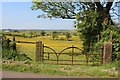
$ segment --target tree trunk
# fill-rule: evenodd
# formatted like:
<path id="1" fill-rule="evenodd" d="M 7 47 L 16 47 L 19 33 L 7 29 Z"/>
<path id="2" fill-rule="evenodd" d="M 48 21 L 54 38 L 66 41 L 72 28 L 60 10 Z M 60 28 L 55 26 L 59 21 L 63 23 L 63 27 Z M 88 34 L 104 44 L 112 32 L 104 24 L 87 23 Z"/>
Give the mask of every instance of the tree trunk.
<path id="1" fill-rule="evenodd" d="M 98 22 L 100 26 L 103 22 L 104 25 L 113 25 L 113 21 L 111 20 L 110 13 L 109 12 L 111 7 L 113 3 L 114 2 L 107 2 L 106 7 L 104 7 L 99 3 L 101 2 L 95 2 L 95 3 L 97 7 L 97 11 L 101 16 L 101 20 L 99 21 Z"/>

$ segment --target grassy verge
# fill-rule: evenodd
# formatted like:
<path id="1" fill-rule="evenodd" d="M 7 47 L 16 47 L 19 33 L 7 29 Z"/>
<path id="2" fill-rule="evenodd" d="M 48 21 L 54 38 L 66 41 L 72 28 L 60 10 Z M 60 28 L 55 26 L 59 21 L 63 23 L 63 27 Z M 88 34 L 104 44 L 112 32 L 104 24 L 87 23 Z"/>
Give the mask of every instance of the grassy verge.
<path id="1" fill-rule="evenodd" d="M 9 70 L 21 72 L 30 72 L 43 74 L 54 75 L 70 76 L 78 76 L 88 78 L 114 78 L 118 77 L 118 71 L 117 73 L 118 67 L 118 63 L 117 61 L 107 64 L 100 66 L 80 66 L 82 65 L 77 66 L 73 65 L 75 66 L 67 65 L 68 66 L 64 65 L 57 65 L 49 64 L 45 64 L 34 62 L 19 62 L 15 61 L 11 62 L 9 60 L 9 64 L 7 61 L 2 64 L 2 69 L 5 70 Z"/>

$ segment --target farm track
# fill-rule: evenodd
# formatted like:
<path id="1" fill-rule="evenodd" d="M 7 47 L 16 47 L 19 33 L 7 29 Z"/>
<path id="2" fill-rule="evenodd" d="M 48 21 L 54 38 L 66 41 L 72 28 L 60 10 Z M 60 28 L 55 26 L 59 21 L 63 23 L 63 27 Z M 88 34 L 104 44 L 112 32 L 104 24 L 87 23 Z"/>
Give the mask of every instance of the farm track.
<path id="1" fill-rule="evenodd" d="M 56 76 L 52 75 L 47 75 L 34 73 L 21 72 L 7 71 L 2 71 L 2 78 L 81 78 L 78 76 L 66 76 L 54 75 Z"/>

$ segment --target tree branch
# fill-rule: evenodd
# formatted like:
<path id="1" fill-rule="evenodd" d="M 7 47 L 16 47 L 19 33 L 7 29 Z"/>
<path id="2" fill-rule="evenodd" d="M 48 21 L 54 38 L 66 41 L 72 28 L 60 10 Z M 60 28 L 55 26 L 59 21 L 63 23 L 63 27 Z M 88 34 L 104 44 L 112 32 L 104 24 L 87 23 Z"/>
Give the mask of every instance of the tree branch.
<path id="1" fill-rule="evenodd" d="M 106 9 L 107 7 L 107 11 L 109 11 L 110 10 L 113 3 L 114 2 L 107 2 Z"/>
<path id="2" fill-rule="evenodd" d="M 95 3 L 97 7 L 97 9 L 102 10 L 103 10 L 103 6 L 100 4 L 100 0 L 99 2 L 95 2 Z"/>

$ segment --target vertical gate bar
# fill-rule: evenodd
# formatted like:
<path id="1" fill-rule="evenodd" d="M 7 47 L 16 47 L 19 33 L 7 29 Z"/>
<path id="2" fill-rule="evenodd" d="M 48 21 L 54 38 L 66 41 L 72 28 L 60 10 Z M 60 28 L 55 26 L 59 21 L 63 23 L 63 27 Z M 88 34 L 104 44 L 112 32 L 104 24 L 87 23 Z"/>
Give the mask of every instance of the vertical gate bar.
<path id="1" fill-rule="evenodd" d="M 103 56 L 104 50 L 103 52 L 104 47 L 103 45 L 102 49 L 101 60 L 101 64 L 103 64 Z"/>
<path id="2" fill-rule="evenodd" d="M 44 51 L 44 44 L 41 44 L 41 62 L 43 63 Z"/>
<path id="3" fill-rule="evenodd" d="M 103 52 L 102 50 L 101 60 L 101 64 L 103 64 Z"/>
<path id="4" fill-rule="evenodd" d="M 48 61 L 49 59 L 49 52 L 48 54 Z"/>
<path id="5" fill-rule="evenodd" d="M 73 64 L 73 59 L 74 49 L 74 45 L 72 45 L 72 66 Z"/>
<path id="6" fill-rule="evenodd" d="M 88 54 L 86 54 L 86 55 L 87 67 L 88 65 Z"/>
<path id="7" fill-rule="evenodd" d="M 43 45 L 43 61 L 44 59 L 44 43 Z"/>
<path id="8" fill-rule="evenodd" d="M 57 64 L 58 66 L 58 61 L 59 57 L 57 54 Z"/>
<path id="9" fill-rule="evenodd" d="M 42 47 L 42 41 L 39 41 L 39 52 L 38 57 L 39 55 L 39 61 L 43 62 L 42 61 L 42 52 L 43 54 Z"/>

